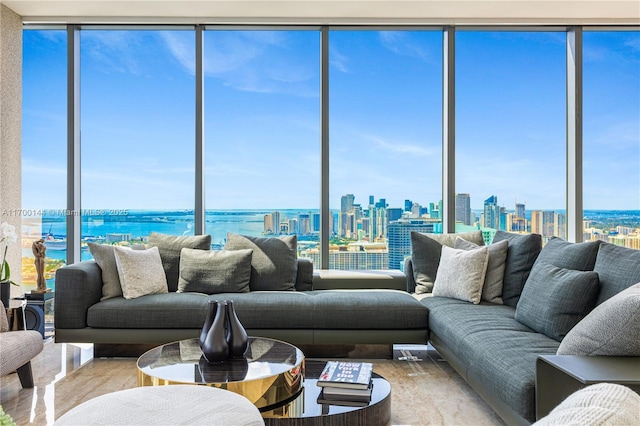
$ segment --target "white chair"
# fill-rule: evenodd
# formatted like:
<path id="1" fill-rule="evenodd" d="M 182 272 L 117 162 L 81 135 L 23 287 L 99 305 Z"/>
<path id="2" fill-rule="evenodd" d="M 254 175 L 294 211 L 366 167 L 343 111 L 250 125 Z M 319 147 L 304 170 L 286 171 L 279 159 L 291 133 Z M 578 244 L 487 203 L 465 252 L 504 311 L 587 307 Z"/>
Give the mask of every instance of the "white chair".
<path id="1" fill-rule="evenodd" d="M 3 377 L 15 371 L 17 371 L 20 382 L 23 388 L 33 388 L 33 378 L 31 366 L 31 360 L 43 350 L 43 339 L 41 334 L 37 331 L 31 330 L 9 331 L 9 327 L 6 312 L 4 305 L 0 301 L 0 377 Z"/>

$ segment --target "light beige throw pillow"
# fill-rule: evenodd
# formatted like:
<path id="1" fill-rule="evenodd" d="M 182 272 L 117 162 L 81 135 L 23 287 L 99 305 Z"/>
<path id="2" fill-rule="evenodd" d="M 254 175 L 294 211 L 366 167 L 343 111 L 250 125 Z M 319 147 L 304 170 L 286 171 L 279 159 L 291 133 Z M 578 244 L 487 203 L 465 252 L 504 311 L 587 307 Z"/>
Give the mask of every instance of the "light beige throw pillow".
<path id="1" fill-rule="evenodd" d="M 487 246 L 489 255 L 488 265 L 482 292 L 481 300 L 487 301 L 492 303 L 503 304 L 502 295 L 503 284 L 505 267 L 508 249 L 508 240 L 503 240 Z M 481 246 L 459 237 L 456 239 L 454 248 L 458 249 L 469 250 L 475 249 Z"/>
<path id="2" fill-rule="evenodd" d="M 168 293 L 166 277 L 160 256 L 159 251 L 157 247 L 153 247 L 147 250 L 130 250 L 119 247 L 114 247 L 114 253 L 123 294 L 124 299 L 131 299 L 150 294 Z"/>
<path id="3" fill-rule="evenodd" d="M 433 289 L 433 296 L 448 297 L 468 301 L 475 304 L 480 302 L 489 258 L 488 247 L 486 246 L 471 250 L 458 250 L 447 246 L 443 246 L 439 265 Z"/>

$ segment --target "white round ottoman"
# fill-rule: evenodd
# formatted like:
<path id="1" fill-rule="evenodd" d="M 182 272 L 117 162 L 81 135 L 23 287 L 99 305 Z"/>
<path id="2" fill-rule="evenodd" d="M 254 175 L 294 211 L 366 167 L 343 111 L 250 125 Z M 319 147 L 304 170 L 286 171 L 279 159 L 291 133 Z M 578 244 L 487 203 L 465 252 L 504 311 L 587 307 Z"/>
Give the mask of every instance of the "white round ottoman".
<path id="1" fill-rule="evenodd" d="M 155 387 L 139 387 L 110 393 L 94 398 L 75 407 L 60 417 L 54 424 L 59 425 L 202 425 L 239 426 L 254 426 L 265 425 L 260 412 L 249 400 L 233 392 L 211 387 L 192 385 L 172 385 Z"/>

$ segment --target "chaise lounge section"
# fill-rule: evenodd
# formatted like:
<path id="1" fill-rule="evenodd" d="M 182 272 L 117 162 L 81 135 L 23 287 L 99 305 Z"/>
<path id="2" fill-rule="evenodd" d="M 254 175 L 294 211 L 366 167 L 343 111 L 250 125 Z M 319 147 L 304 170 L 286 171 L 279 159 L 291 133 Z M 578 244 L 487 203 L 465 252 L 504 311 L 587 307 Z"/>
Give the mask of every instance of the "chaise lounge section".
<path id="1" fill-rule="evenodd" d="M 636 377 L 628 380 L 640 384 L 640 344 L 637 340 L 640 330 L 640 283 L 640 257 L 640 251 L 598 242 L 573 244 L 554 237 L 543 249 L 539 235 L 517 235 L 498 231 L 493 243 L 503 240 L 509 241 L 504 277 L 503 305 L 480 300 L 479 305 L 449 297 L 442 297 L 425 294 L 418 296 L 429 311 L 429 340 L 438 351 L 486 402 L 510 425 L 529 424 L 537 420 L 536 405 L 537 360 L 542 355 L 604 355 L 603 368 L 594 376 L 610 377 L 621 365 L 616 358 L 623 355 L 638 366 Z M 618 330 L 592 330 L 589 315 L 605 314 L 610 324 L 621 324 Z M 414 262 L 409 258 L 406 267 L 409 290 L 415 289 L 417 275 L 413 270 Z M 582 300 L 590 281 L 595 276 L 596 288 L 589 301 Z M 623 309 L 617 300 L 606 302 L 627 289 L 626 305 Z M 626 311 L 624 318 L 615 318 L 622 310 Z M 564 323 L 565 317 L 574 317 L 570 323 Z"/>
<path id="2" fill-rule="evenodd" d="M 208 295 L 196 292 L 152 294 L 132 299 L 114 297 L 102 301 L 102 270 L 95 261 L 85 261 L 59 269 L 56 274 L 56 299 L 55 336 L 56 342 L 82 342 L 112 344 L 159 344 L 198 336 L 205 318 L 208 300 L 233 300 L 238 316 L 250 335 L 275 338 L 295 344 L 370 344 L 425 343 L 427 336 L 427 309 L 404 290 L 407 278 L 399 271 L 313 271 L 313 265 L 308 259 L 297 259 L 296 291 L 252 291 L 244 293 L 221 293 Z"/>

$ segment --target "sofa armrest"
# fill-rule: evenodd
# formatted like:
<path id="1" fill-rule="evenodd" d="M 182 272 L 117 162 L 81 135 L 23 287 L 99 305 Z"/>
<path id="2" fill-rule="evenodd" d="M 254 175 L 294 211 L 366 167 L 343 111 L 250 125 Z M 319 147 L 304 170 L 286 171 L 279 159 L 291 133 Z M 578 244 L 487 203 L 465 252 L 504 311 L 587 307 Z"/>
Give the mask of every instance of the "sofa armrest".
<path id="1" fill-rule="evenodd" d="M 296 291 L 309 291 L 313 290 L 313 263 L 311 259 L 305 258 L 297 258 L 297 273 L 295 287 Z"/>
<path id="2" fill-rule="evenodd" d="M 640 392 L 640 357 L 592 356 L 564 355 L 539 355 L 536 362 L 536 420 L 545 416 L 571 394 L 578 390 L 590 385 L 604 382 L 625 385 L 636 392 Z"/>
<path id="3" fill-rule="evenodd" d="M 407 257 L 404 261 L 404 273 L 406 276 L 406 290 L 410 293 L 414 293 L 416 285 L 414 278 L 413 271 L 413 266 L 411 257 Z"/>
<path id="4" fill-rule="evenodd" d="M 352 289 L 392 289 L 406 291 L 406 279 L 404 273 L 399 270 L 315 270 L 313 273 L 313 290 Z"/>
<path id="5" fill-rule="evenodd" d="M 62 267 L 56 271 L 55 280 L 55 328 L 83 328 L 87 326 L 87 311 L 93 305 L 99 302 L 102 296 L 102 271 L 95 261 L 91 260 Z"/>

